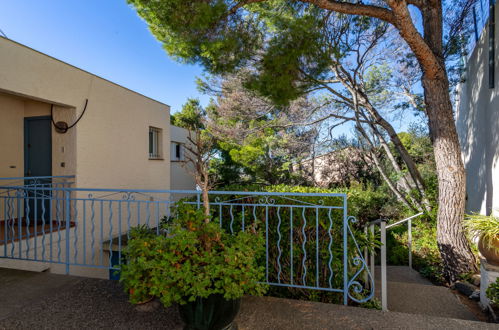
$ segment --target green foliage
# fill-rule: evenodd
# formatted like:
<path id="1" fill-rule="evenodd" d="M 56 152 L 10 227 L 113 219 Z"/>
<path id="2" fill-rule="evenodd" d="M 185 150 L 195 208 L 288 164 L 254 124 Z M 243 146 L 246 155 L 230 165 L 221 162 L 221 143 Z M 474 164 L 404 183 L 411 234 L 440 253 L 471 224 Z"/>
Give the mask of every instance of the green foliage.
<path id="1" fill-rule="evenodd" d="M 288 143 L 285 137 L 283 138 L 275 129 L 264 129 L 246 137 L 243 144 L 228 140 L 219 143 L 219 147 L 228 153 L 232 162 L 240 165 L 248 176 L 249 181 L 273 184 L 292 181 L 292 175 L 289 169 L 294 156 L 286 152 L 286 147 Z"/>
<path id="2" fill-rule="evenodd" d="M 200 104 L 200 101 L 197 99 L 189 98 L 183 106 L 181 111 L 171 115 L 171 124 L 175 126 L 181 127 L 189 130 L 194 131 L 204 128 L 204 119 L 206 115 L 206 112 Z"/>
<path id="3" fill-rule="evenodd" d="M 138 13 L 148 24 L 151 31 L 155 37 L 163 43 L 164 48 L 170 56 L 185 63 L 200 63 L 213 72 L 229 71 L 246 59 L 261 39 L 261 34 L 249 16 L 239 12 L 229 16 L 231 20 L 227 19 L 229 8 L 225 0 L 206 1 L 202 0 L 189 1 L 181 0 L 155 1 L 151 0 L 128 0 L 136 9 Z"/>
<path id="4" fill-rule="evenodd" d="M 481 237 L 483 241 L 491 246 L 494 239 L 499 238 L 499 218 L 492 215 L 489 216 L 481 215 L 477 213 L 472 214 L 467 216 L 467 218 L 465 221 L 465 226 L 470 232 L 473 236 Z"/>
<path id="5" fill-rule="evenodd" d="M 490 299 L 491 303 L 499 307 L 499 277 L 495 282 L 490 284 L 486 291 L 487 297 Z"/>
<path id="6" fill-rule="evenodd" d="M 293 2 L 285 0 L 270 0 L 245 6 L 241 10 L 241 2 L 218 0 L 207 1 L 203 0 L 186 1 L 182 0 L 155 1 L 151 0 L 127 0 L 134 6 L 138 13 L 148 24 L 151 31 L 172 58 L 185 63 L 198 63 L 204 66 L 208 72 L 217 74 L 230 73 L 248 64 L 250 60 L 259 59 L 251 62 L 255 72 L 246 83 L 246 86 L 273 100 L 277 104 L 283 105 L 296 98 L 312 88 L 319 86 L 318 81 L 329 78 L 331 65 L 343 57 L 350 47 L 338 41 L 328 25 L 333 17 L 331 12 L 305 2 Z M 350 28 L 357 32 L 371 30 L 373 35 L 378 35 L 386 24 L 372 18 L 364 17 L 354 17 L 347 19 L 345 15 L 338 15 L 338 26 L 344 32 Z"/>
<path id="7" fill-rule="evenodd" d="M 247 82 L 247 87 L 258 91 L 263 95 L 270 98 L 277 104 L 288 104 L 289 101 L 297 98 L 314 85 L 313 80 L 302 80 L 304 74 L 318 79 L 326 77 L 330 60 L 330 50 L 326 51 L 324 35 L 322 29 L 325 12 L 314 6 L 300 5 L 292 5 L 288 2 L 282 1 L 274 1 L 267 4 L 263 4 L 252 7 L 254 13 L 268 29 L 269 40 L 267 44 L 266 50 L 257 66 L 257 73 Z"/>
<path id="8" fill-rule="evenodd" d="M 374 102 L 378 103 L 381 102 L 388 102 L 389 98 L 393 97 L 393 93 L 386 87 L 390 85 L 390 81 L 393 76 L 392 69 L 385 63 L 379 65 L 374 65 L 370 67 L 365 78 L 366 82 L 365 87 L 366 92 L 370 95 L 370 99 Z"/>
<path id="9" fill-rule="evenodd" d="M 359 220 L 359 224 L 363 224 L 381 218 L 393 218 L 399 216 L 401 205 L 392 197 L 380 191 L 375 190 L 371 187 L 364 187 L 354 184 L 348 188 L 338 188 L 332 189 L 304 186 L 294 186 L 281 184 L 279 185 L 271 185 L 267 186 L 257 185 L 230 185 L 222 188 L 222 190 L 237 191 L 281 192 L 300 193 L 333 193 L 346 194 L 348 201 L 348 214 L 355 217 Z M 331 197 L 326 199 L 317 197 L 300 198 L 304 201 L 317 204 L 321 201 L 336 204 L 341 203 L 340 199 Z"/>
<path id="10" fill-rule="evenodd" d="M 156 234 L 144 225 L 132 229 L 130 232 L 130 238 L 124 252 L 129 256 L 129 262 L 121 267 L 120 279 L 123 283 L 132 303 L 141 303 L 152 297 L 153 284 L 152 273 L 153 269 L 151 267 L 155 260 L 155 255 L 150 253 L 146 253 L 149 249 L 151 241 L 155 239 Z"/>
<path id="11" fill-rule="evenodd" d="M 206 217 L 202 211 L 196 211 L 186 207 L 179 207 L 178 217 L 174 217 L 172 223 L 166 226 L 167 235 L 152 235 L 135 232 L 125 250 L 127 264 L 122 266 L 121 279 L 127 290 L 132 289 L 136 292 L 145 293 L 158 297 L 165 306 L 169 306 L 174 302 L 182 304 L 193 301 L 198 297 L 205 298 L 213 294 L 222 294 L 227 300 L 240 298 L 245 294 L 262 295 L 266 289 L 264 285 L 258 283 L 264 273 L 264 268 L 258 266 L 257 261 L 260 257 L 264 244 L 261 235 L 257 234 L 255 228 L 233 235 L 229 235 L 214 222 L 204 223 Z M 137 300 L 134 295 L 130 297 L 132 302 Z"/>
<path id="12" fill-rule="evenodd" d="M 210 160 L 210 175 L 215 178 L 214 180 L 216 184 L 222 186 L 227 185 L 233 183 L 240 182 L 247 177 L 247 172 L 244 166 L 236 162 L 232 159 L 230 155 L 230 151 L 221 148 L 219 142 L 217 146 L 218 150 L 218 157 L 215 157 Z"/>
<path id="13" fill-rule="evenodd" d="M 371 309 L 382 310 L 382 308 L 381 301 L 377 298 L 373 298 L 367 302 L 360 304 L 360 307 L 365 308 Z"/>

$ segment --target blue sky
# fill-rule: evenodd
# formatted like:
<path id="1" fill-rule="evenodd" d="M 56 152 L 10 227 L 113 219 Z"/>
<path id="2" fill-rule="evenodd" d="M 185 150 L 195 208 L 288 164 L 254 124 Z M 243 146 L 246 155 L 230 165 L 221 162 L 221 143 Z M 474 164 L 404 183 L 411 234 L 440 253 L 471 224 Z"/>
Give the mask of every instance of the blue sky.
<path id="1" fill-rule="evenodd" d="M 0 0 L 0 29 L 11 39 L 85 70 L 167 104 L 171 106 L 172 112 L 177 112 L 188 97 L 198 97 L 205 106 L 210 98 L 199 93 L 196 88 L 195 79 L 204 72 L 200 66 L 181 64 L 170 59 L 159 43 L 148 30 L 146 23 L 139 18 L 134 9 L 122 0 Z M 335 135 L 345 134 L 350 135 L 352 131 L 352 125 L 343 125 L 334 130 Z M 393 122 L 397 129 L 404 127 L 414 119 L 410 116 L 401 122 Z"/>
<path id="2" fill-rule="evenodd" d="M 147 26 L 124 0 L 0 0 L 0 29 L 11 39 L 85 70 L 170 105 L 173 112 L 178 111 L 188 97 L 199 97 L 205 105 L 208 101 L 208 97 L 199 94 L 196 89 L 195 78 L 203 73 L 199 66 L 180 64 L 170 59 L 159 43 L 150 33 Z"/>

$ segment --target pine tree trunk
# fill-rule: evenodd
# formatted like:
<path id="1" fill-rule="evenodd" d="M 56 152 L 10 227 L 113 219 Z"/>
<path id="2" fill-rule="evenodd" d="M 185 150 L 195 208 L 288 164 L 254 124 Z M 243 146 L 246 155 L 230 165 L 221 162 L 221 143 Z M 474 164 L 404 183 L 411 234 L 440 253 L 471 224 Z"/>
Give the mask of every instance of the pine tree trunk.
<path id="1" fill-rule="evenodd" d="M 448 90 L 448 83 L 446 79 L 434 80 L 423 78 L 423 84 L 424 88 L 431 134 L 433 141 L 434 150 L 439 186 L 439 206 L 437 218 L 437 241 L 444 263 L 445 277 L 451 282 L 457 281 L 459 274 L 476 271 L 475 259 L 463 230 L 463 225 L 465 205 L 466 177 L 463 163 Z"/>
<path id="2" fill-rule="evenodd" d="M 455 282 L 460 274 L 476 271 L 476 261 L 464 232 L 463 224 L 465 207 L 466 177 L 451 103 L 448 77 L 444 69 L 438 72 L 433 72 L 423 67 L 423 85 L 431 138 L 433 142 L 439 189 L 437 223 L 437 242 L 444 264 L 444 276 L 450 283 Z M 442 68 L 446 68 L 443 56 L 442 27 L 442 13 L 441 2 L 435 1 L 422 10 L 423 18 L 424 38 Z"/>

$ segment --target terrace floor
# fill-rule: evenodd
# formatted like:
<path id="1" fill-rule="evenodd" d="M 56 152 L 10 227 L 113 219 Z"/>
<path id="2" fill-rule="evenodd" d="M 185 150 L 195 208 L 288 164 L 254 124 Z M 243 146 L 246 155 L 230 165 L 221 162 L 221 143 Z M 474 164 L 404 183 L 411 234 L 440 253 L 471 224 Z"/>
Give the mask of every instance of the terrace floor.
<path id="1" fill-rule="evenodd" d="M 67 222 L 54 220 L 52 222 L 46 221 L 42 224 L 37 222 L 31 221 L 29 223 L 23 218 L 19 223 L 18 219 L 9 220 L 7 224 L 5 220 L 0 220 L 0 245 L 4 245 L 6 240 L 8 244 L 19 241 L 19 238 L 23 240 L 37 236 L 42 236 L 45 234 L 55 233 L 64 230 Z M 75 226 L 74 221 L 69 224 L 71 228 Z"/>
<path id="2" fill-rule="evenodd" d="M 153 303 L 139 308 L 128 303 L 127 298 L 119 284 L 113 281 L 81 278 L 70 276 L 20 271 L 0 268 L 0 329 L 42 328 L 67 329 L 121 328 L 134 329 L 182 329 L 183 325 L 175 308 L 162 308 L 159 303 Z M 266 297 L 248 297 L 243 299 L 241 311 L 237 319 L 239 329 L 367 329 L 498 329 L 498 325 L 467 320 L 397 312 L 388 312 L 336 305 Z M 427 301 L 413 301 L 414 304 L 427 304 Z"/>

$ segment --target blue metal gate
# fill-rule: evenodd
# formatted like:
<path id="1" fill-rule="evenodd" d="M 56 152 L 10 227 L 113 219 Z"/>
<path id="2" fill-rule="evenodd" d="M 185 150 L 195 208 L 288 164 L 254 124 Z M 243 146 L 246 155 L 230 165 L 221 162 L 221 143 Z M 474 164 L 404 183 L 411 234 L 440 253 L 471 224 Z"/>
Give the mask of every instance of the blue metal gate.
<path id="1" fill-rule="evenodd" d="M 3 216 L 0 226 L 0 258 L 34 261 L 63 265 L 67 274 L 72 273 L 75 268 L 91 268 L 112 271 L 119 270 L 122 259 L 122 249 L 126 244 L 130 229 L 139 225 L 145 225 L 156 230 L 158 235 L 162 234 L 161 223 L 169 220 L 179 201 L 201 207 L 201 196 L 199 191 L 106 189 L 71 188 L 71 177 L 52 177 L 47 178 L 17 178 L 0 180 L 0 211 Z M 354 228 L 355 218 L 347 216 L 347 194 L 224 191 L 210 191 L 212 217 L 228 232 L 244 231 L 254 224 L 258 224 L 265 236 L 265 280 L 268 285 L 342 293 L 344 305 L 350 300 L 361 303 L 370 300 L 374 293 L 374 283 L 362 254 L 364 247 L 358 244 L 358 236 L 362 233 Z M 30 212 L 30 205 L 41 205 L 42 211 Z"/>

